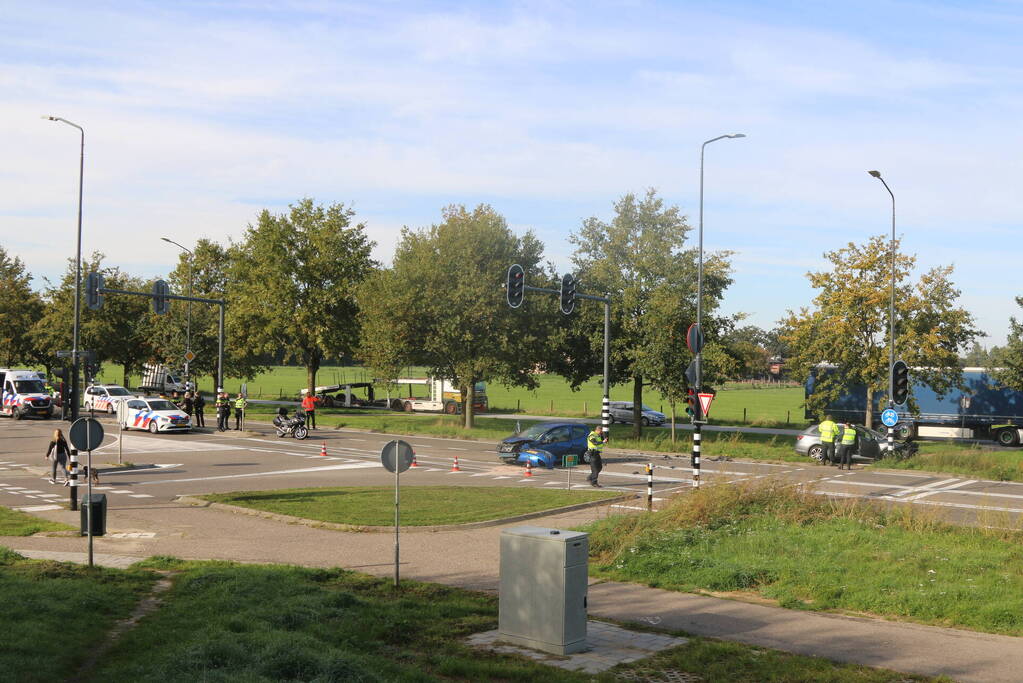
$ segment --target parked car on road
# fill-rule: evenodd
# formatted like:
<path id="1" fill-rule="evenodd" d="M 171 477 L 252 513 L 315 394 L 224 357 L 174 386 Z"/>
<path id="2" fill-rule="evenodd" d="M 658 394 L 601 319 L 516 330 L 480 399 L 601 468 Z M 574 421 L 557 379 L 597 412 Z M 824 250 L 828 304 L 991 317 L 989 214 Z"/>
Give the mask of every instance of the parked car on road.
<path id="1" fill-rule="evenodd" d="M 113 384 L 100 384 L 90 386 L 86 389 L 83 404 L 84 408 L 96 411 L 105 411 L 110 414 L 116 413 L 116 406 L 117 402 L 133 395 L 129 390 L 122 386 Z"/>
<path id="2" fill-rule="evenodd" d="M 525 460 L 530 458 L 520 459 L 519 454 L 526 451 L 540 451 L 548 453 L 555 462 L 559 465 L 564 455 L 574 454 L 579 456 L 580 462 L 584 462 L 584 454 L 587 449 L 586 439 L 591 429 L 587 424 L 567 422 L 546 422 L 533 425 L 519 433 L 508 437 L 498 444 L 497 451 L 500 458 L 508 464 L 525 464 Z"/>
<path id="3" fill-rule="evenodd" d="M 634 416 L 633 408 L 634 402 L 615 401 L 611 401 L 609 405 L 611 423 L 615 422 L 632 423 Z M 666 416 L 662 413 L 654 410 L 645 405 L 641 405 L 641 424 L 644 426 L 660 426 L 667 420 Z"/>
<path id="4" fill-rule="evenodd" d="M 857 435 L 852 454 L 853 458 L 874 460 L 887 455 L 887 437 L 879 432 L 859 425 L 853 425 Z M 814 425 L 804 430 L 796 436 L 795 447 L 795 452 L 800 455 L 804 455 L 818 461 L 822 459 L 823 450 L 818 425 Z M 917 444 L 911 441 L 895 441 L 895 451 L 897 456 L 914 455 L 918 449 Z"/>
<path id="5" fill-rule="evenodd" d="M 192 428 L 189 416 L 168 400 L 160 398 L 142 397 L 132 397 L 118 403 L 118 418 L 124 429 L 134 429 L 147 430 L 154 434 L 161 432 L 182 431 L 188 431 Z"/>

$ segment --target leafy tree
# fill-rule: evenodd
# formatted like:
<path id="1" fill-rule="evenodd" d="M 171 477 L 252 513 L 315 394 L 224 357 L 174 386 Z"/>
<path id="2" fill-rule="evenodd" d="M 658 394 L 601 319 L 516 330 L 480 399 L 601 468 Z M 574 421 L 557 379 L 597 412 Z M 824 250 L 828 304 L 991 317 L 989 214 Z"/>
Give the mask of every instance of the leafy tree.
<path id="1" fill-rule="evenodd" d="M 318 205 L 306 198 L 290 206 L 288 212 L 276 215 L 267 210 L 261 212 L 255 225 L 249 225 L 232 261 L 227 289 L 230 339 L 233 345 L 243 347 L 248 354 L 274 354 L 283 348 L 285 361 L 296 360 L 306 368 L 308 391 L 313 392 L 317 372 L 324 358 L 352 354 L 359 340 L 357 287 L 377 265 L 370 256 L 374 243 L 366 236 L 364 223 L 353 224 L 354 211 L 340 204 Z"/>
<path id="2" fill-rule="evenodd" d="M 127 385 L 129 373 L 141 371 L 142 363 L 153 353 L 150 345 L 151 309 L 148 299 L 126 295 L 107 295 L 101 310 L 94 312 L 84 305 L 84 290 L 80 316 L 79 349 L 94 351 L 98 361 L 111 361 L 124 367 L 123 382 Z M 44 314 L 34 327 L 33 331 L 41 361 L 49 368 L 54 364 L 57 350 L 72 349 L 75 282 L 74 262 L 71 258 L 59 285 L 48 284 L 43 295 L 46 305 Z M 103 254 L 95 251 L 89 259 L 84 259 L 81 268 L 83 279 L 87 273 L 95 271 L 104 274 L 105 287 L 132 291 L 146 291 L 150 289 L 142 279 L 127 275 L 115 267 L 103 267 Z"/>
<path id="3" fill-rule="evenodd" d="M 893 247 L 885 236 L 875 236 L 862 246 L 853 243 L 824 255 L 832 265 L 832 270 L 807 273 L 811 284 L 821 292 L 813 299 L 813 308 L 804 307 L 798 312 L 789 311 L 782 323 L 786 330 L 785 338 L 792 350 L 791 362 L 795 375 L 804 377 L 821 362 L 836 365 L 835 371 L 822 376 L 807 404 L 811 411 L 819 412 L 848 386 L 861 385 L 867 387 L 866 420 L 868 425 L 873 422 L 872 406 L 874 393 L 887 391 L 889 372 L 889 304 Z M 927 385 L 940 395 L 961 384 L 959 353 L 980 335 L 969 312 L 955 306 L 960 294 L 951 281 L 952 267 L 937 267 L 923 274 L 915 284 L 909 281 L 916 257 L 898 253 L 896 241 L 895 286 L 895 354 L 912 367 L 913 380 Z"/>
<path id="4" fill-rule="evenodd" d="M 201 239 L 194 245 L 191 267 L 192 295 L 199 298 L 228 300 L 227 313 L 231 312 L 233 288 L 229 283 L 231 264 L 235 250 L 208 239 Z M 191 313 L 191 349 L 197 356 L 188 369 L 193 376 L 210 376 L 215 389 L 218 372 L 219 320 L 220 305 L 193 302 Z M 182 363 L 186 349 L 187 302 L 174 301 L 167 316 L 154 316 L 151 337 L 154 361 L 167 362 L 176 365 Z M 225 332 L 225 375 L 237 376 L 250 378 L 265 367 L 261 359 L 248 345 L 237 343 L 237 338 L 230 334 L 234 318 L 229 315 Z M 185 296 L 189 290 L 189 258 L 187 253 L 181 252 L 177 266 L 167 277 L 172 292 Z"/>
<path id="5" fill-rule="evenodd" d="M 529 292 L 521 309 L 510 309 L 503 288 L 509 266 L 518 262 L 527 272 L 527 283 L 537 285 L 543 246 L 530 231 L 518 238 L 509 229 L 504 218 L 488 205 L 480 205 L 470 211 L 460 204 L 444 208 L 442 223 L 421 229 L 403 228 L 391 269 L 378 271 L 361 287 L 362 324 L 366 334 L 358 356 L 387 377 L 397 377 L 405 365 L 425 366 L 432 377 L 451 379 L 461 392 L 465 428 L 473 427 L 474 385 L 483 380 L 535 388 L 536 382 L 532 374 L 543 357 L 544 338 L 549 327 L 543 321 L 553 324 L 554 300 L 541 307 Z"/>
<path id="6" fill-rule="evenodd" d="M 35 341 L 31 333 L 33 325 L 43 316 L 43 304 L 41 298 L 31 287 L 32 276 L 25 271 L 24 263 L 16 256 L 11 258 L 4 248 L 0 245 L 0 365 L 11 367 L 17 364 L 35 361 Z"/>
<path id="7" fill-rule="evenodd" d="M 584 220 L 580 230 L 569 238 L 577 246 L 573 258 L 582 291 L 600 294 L 609 293 L 612 302 L 610 384 L 633 383 L 634 436 L 641 435 L 642 386 L 649 382 L 675 401 L 686 392 L 682 373 L 692 357 L 685 344 L 687 326 L 695 321 L 697 284 L 697 250 L 685 245 L 690 228 L 676 206 L 667 207 L 652 188 L 641 198 L 626 193 L 614 206 L 615 216 L 609 223 L 595 217 Z M 580 302 L 577 322 L 557 339 L 564 352 L 556 355 L 554 369 L 576 386 L 602 370 L 603 342 L 603 307 Z M 704 254 L 703 323 L 705 338 L 715 340 L 723 322 L 713 315 L 730 280 L 729 252 Z M 717 370 L 704 359 L 704 378 L 707 383 L 715 382 Z"/>
<path id="8" fill-rule="evenodd" d="M 992 360 L 989 367 L 998 367 L 993 372 L 995 378 L 1006 386 L 1019 390 L 1023 389 L 1023 324 L 1015 317 L 1010 317 L 1010 329 L 1005 347 L 995 347 L 991 350 Z M 1023 297 L 1016 297 L 1015 300 L 1018 306 L 1023 306 Z"/>
<path id="9" fill-rule="evenodd" d="M 733 358 L 736 370 L 733 376 L 737 379 L 746 379 L 760 377 L 767 373 L 771 354 L 767 348 L 770 341 L 769 333 L 754 325 L 745 326 L 731 329 L 723 335 L 723 341 L 726 353 Z"/>

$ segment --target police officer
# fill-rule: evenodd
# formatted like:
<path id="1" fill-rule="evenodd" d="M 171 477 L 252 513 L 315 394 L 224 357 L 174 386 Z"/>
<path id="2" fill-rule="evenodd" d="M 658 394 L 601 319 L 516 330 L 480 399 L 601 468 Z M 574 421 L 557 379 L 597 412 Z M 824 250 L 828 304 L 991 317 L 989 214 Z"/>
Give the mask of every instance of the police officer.
<path id="1" fill-rule="evenodd" d="M 228 428 L 228 423 L 230 412 L 230 402 L 226 393 L 221 387 L 218 392 L 215 404 L 218 421 L 217 427 L 219 431 L 226 431 Z"/>
<path id="2" fill-rule="evenodd" d="M 852 424 L 847 422 L 843 426 L 841 441 L 837 449 L 838 459 L 838 469 L 844 469 L 851 470 L 851 465 L 852 451 L 854 450 L 856 439 L 856 431 Z"/>
<path id="3" fill-rule="evenodd" d="M 603 433 L 603 429 L 599 424 L 589 434 L 587 438 L 587 443 L 588 449 L 586 453 L 590 465 L 591 471 L 587 478 L 590 482 L 592 486 L 600 488 L 601 486 L 598 482 L 598 477 L 603 467 L 602 460 L 602 451 L 607 441 L 607 436 Z"/>
<path id="4" fill-rule="evenodd" d="M 234 402 L 235 414 L 235 430 L 241 430 L 241 426 L 243 422 L 244 412 L 247 405 L 247 401 L 242 393 L 239 392 Z"/>
<path id="5" fill-rule="evenodd" d="M 832 419 L 831 415 L 826 415 L 825 420 L 820 423 L 819 428 L 820 437 L 823 449 L 821 463 L 826 465 L 835 463 L 835 440 L 838 430 L 838 426 Z"/>

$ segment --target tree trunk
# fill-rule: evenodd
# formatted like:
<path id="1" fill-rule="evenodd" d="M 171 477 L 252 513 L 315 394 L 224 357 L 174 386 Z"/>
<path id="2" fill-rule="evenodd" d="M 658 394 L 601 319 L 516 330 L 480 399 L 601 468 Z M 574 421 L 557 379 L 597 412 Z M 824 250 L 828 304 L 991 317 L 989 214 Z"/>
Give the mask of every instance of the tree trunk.
<path id="1" fill-rule="evenodd" d="M 320 364 L 320 359 L 318 355 L 313 355 L 307 358 L 306 371 L 307 369 L 307 387 L 309 396 L 315 396 L 315 387 L 316 377 Z"/>
<path id="2" fill-rule="evenodd" d="M 642 426 L 641 422 L 642 416 L 642 397 L 643 379 L 641 375 L 635 375 L 633 379 L 634 383 L 633 390 L 633 438 L 640 439 L 642 435 Z"/>
<path id="3" fill-rule="evenodd" d="M 865 420 L 865 426 L 868 428 L 872 428 L 873 412 L 872 408 L 873 404 L 873 398 L 874 390 L 868 386 L 866 393 Z"/>
<path id="4" fill-rule="evenodd" d="M 462 391 L 463 399 L 463 409 L 464 421 L 463 425 L 465 429 L 469 430 L 474 427 L 474 417 L 473 406 L 475 395 L 475 382 L 471 379 L 467 386 Z"/>
<path id="5" fill-rule="evenodd" d="M 676 406 L 675 402 L 673 399 L 669 401 L 671 417 L 671 440 L 673 444 L 677 442 L 676 425 L 676 414 L 675 410 Z"/>

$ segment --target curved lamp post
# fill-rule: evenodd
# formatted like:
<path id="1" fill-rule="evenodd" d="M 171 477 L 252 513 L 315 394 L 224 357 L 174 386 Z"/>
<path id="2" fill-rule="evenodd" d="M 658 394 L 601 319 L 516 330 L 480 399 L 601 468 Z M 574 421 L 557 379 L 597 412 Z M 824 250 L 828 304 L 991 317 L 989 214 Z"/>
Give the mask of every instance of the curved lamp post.
<path id="1" fill-rule="evenodd" d="M 77 419 L 79 414 L 79 370 L 80 366 L 79 351 L 81 280 L 81 258 L 82 212 L 84 165 L 84 130 L 81 126 L 63 118 L 44 114 L 41 118 L 51 121 L 61 122 L 78 130 L 81 136 L 80 156 L 77 232 L 75 267 L 75 288 L 72 350 L 71 413 L 71 420 Z"/>
<path id="2" fill-rule="evenodd" d="M 891 241 L 890 245 L 891 255 L 891 274 L 889 312 L 889 378 L 888 407 L 893 408 L 894 385 L 893 370 L 895 362 L 895 351 L 894 309 L 895 293 L 896 263 L 895 243 L 896 237 L 895 196 L 878 170 L 871 170 L 867 173 L 880 181 L 891 196 L 892 205 L 891 230 Z M 894 453 L 894 427 L 888 427 L 887 434 L 889 453 Z"/>
<path id="3" fill-rule="evenodd" d="M 703 247 L 704 165 L 705 149 L 707 145 L 722 139 L 733 139 L 747 137 L 741 133 L 733 133 L 719 136 L 704 142 L 701 147 L 700 164 L 699 226 L 698 279 L 696 325 L 702 336 Z M 698 488 L 700 481 L 700 454 L 702 413 L 697 402 L 698 411 L 693 415 L 699 415 L 700 419 L 694 421 L 692 459 L 693 486 Z M 702 347 L 697 352 L 695 358 L 697 393 L 702 389 Z"/>

